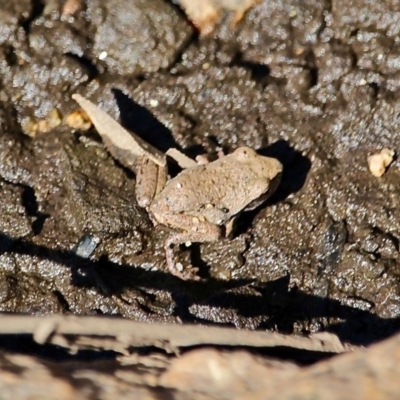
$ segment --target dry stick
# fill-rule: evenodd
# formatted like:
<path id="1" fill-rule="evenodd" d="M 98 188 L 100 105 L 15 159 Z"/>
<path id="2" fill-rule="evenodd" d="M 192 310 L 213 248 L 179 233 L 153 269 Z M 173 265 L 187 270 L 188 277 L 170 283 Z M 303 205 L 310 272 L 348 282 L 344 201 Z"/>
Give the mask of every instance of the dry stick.
<path id="1" fill-rule="evenodd" d="M 49 342 L 63 345 L 60 335 L 89 336 L 93 338 L 92 347 L 121 349 L 121 343 L 123 348 L 143 346 L 154 346 L 168 350 L 183 347 L 202 345 L 242 346 L 253 347 L 286 347 L 313 351 L 339 353 L 354 350 L 355 346 L 341 343 L 336 335 L 325 333 L 308 337 L 296 337 L 268 332 L 239 330 L 221 327 L 207 327 L 191 325 L 174 325 L 154 324 L 107 317 L 94 317 L 60 316 L 40 317 L 13 315 L 1 315 L 0 320 L 0 334 L 32 334 L 37 342 L 42 343 Z M 110 344 L 110 338 L 115 338 L 115 346 Z M 98 341 L 101 337 L 105 338 L 104 344 Z M 90 345 L 86 337 L 84 344 Z M 69 347 L 65 339 L 64 344 Z"/>

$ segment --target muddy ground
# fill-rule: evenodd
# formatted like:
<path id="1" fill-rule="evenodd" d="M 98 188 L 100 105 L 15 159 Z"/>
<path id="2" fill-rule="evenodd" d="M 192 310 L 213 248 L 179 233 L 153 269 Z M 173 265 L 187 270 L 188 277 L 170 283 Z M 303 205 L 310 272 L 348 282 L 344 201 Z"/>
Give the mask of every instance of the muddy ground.
<path id="1" fill-rule="evenodd" d="M 332 332 L 353 345 L 367 345 L 387 337 L 399 329 L 400 299 L 399 264 L 400 214 L 400 163 L 396 160 L 380 179 L 368 171 L 367 156 L 386 146 L 400 152 L 400 10 L 390 1 L 260 1 L 233 27 L 225 13 L 212 35 L 202 37 L 177 5 L 167 1 L 86 0 L 73 15 L 64 15 L 59 1 L 18 0 L 0 3 L 0 311 L 41 315 L 68 313 L 80 315 L 106 314 L 147 322 L 215 324 L 288 333 Z M 203 282 L 184 282 L 167 273 L 163 245 L 169 230 L 160 226 L 154 228 L 144 210 L 138 207 L 134 195 L 135 175 L 111 158 L 95 131 L 72 130 L 66 123 L 42 132 L 36 125 L 57 108 L 63 117 L 78 109 L 70 95 L 81 93 L 162 151 L 175 146 L 188 155 L 215 154 L 220 147 L 227 153 L 244 144 L 264 154 L 276 157 L 285 165 L 281 186 L 266 205 L 241 216 L 234 239 L 180 248 L 179 262 L 199 266 Z M 90 257 L 77 250 L 84 240 L 98 245 Z"/>

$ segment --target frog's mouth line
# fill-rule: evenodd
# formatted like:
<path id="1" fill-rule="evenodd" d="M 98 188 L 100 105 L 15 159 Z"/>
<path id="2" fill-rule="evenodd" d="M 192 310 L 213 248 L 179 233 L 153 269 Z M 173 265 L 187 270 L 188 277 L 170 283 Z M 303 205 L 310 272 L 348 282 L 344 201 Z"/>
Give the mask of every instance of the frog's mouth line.
<path id="1" fill-rule="evenodd" d="M 266 192 L 270 194 L 269 195 L 268 197 L 275 193 L 281 181 L 281 180 L 283 173 L 282 171 L 276 175 L 270 183 L 270 187 L 268 192 Z"/>
<path id="2" fill-rule="evenodd" d="M 254 200 L 246 207 L 244 211 L 251 211 L 253 210 L 265 202 L 268 198 L 274 194 L 276 190 L 280 183 L 282 175 L 282 172 L 278 174 L 270 181 L 270 185 L 268 190 L 265 194 Z"/>

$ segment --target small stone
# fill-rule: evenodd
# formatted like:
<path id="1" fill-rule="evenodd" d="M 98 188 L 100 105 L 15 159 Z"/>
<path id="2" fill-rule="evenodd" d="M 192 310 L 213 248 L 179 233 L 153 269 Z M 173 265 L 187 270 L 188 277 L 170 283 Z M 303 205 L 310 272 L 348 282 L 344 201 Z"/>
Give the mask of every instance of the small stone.
<path id="1" fill-rule="evenodd" d="M 377 177 L 381 177 L 385 173 L 387 168 L 392 162 L 395 155 L 395 151 L 391 149 L 385 148 L 379 153 L 374 154 L 369 156 L 367 160 L 369 169 L 372 174 Z"/>
<path id="2" fill-rule="evenodd" d="M 21 126 L 23 131 L 26 135 L 31 137 L 33 138 L 37 136 L 39 130 L 37 121 L 32 117 L 27 117 L 29 118 L 25 118 L 21 123 Z"/>
<path id="3" fill-rule="evenodd" d="M 155 99 L 151 99 L 150 102 L 150 106 L 153 107 L 157 107 L 159 105 L 159 101 Z"/>
<path id="4" fill-rule="evenodd" d="M 70 127 L 73 129 L 82 130 L 86 131 L 90 129 L 92 125 L 92 123 L 90 119 L 86 113 L 82 110 L 76 110 L 68 115 L 65 119 L 65 123 Z"/>
<path id="5" fill-rule="evenodd" d="M 101 60 L 105 60 L 107 58 L 108 54 L 106 51 L 103 51 L 99 54 L 98 58 Z"/>
<path id="6" fill-rule="evenodd" d="M 39 134 L 40 133 L 48 133 L 50 131 L 50 127 L 48 123 L 45 119 L 39 119 L 37 122 L 37 126 Z"/>
<path id="7" fill-rule="evenodd" d="M 61 124 L 62 120 L 62 116 L 60 111 L 56 108 L 53 108 L 49 113 L 47 117 L 47 120 L 49 128 L 51 129 L 55 128 Z"/>

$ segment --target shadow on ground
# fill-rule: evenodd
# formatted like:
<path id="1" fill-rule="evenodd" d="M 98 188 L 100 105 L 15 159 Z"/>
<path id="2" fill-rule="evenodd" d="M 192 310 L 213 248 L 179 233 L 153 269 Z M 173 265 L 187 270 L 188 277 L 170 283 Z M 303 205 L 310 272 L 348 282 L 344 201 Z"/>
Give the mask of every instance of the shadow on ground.
<path id="1" fill-rule="evenodd" d="M 20 240 L 16 240 L 0 233 L 0 254 L 7 252 L 41 257 L 62 264 L 71 269 L 71 283 L 76 286 L 97 289 L 105 296 L 120 296 L 125 289 L 144 288 L 169 291 L 176 303 L 175 313 L 185 322 L 199 322 L 211 325 L 209 321 L 200 320 L 189 313 L 189 306 L 200 303 L 212 307 L 233 308 L 241 315 L 248 317 L 264 315 L 268 317 L 268 322 L 259 328 L 277 330 L 282 333 L 292 333 L 293 325 L 297 321 L 317 319 L 337 320 L 337 323 L 330 323 L 330 331 L 336 333 L 342 341 L 358 345 L 367 345 L 385 338 L 400 330 L 400 321 L 396 319 L 383 319 L 370 312 L 343 305 L 338 301 L 307 294 L 298 290 L 289 288 L 289 276 L 270 282 L 260 284 L 249 280 L 230 281 L 226 282 L 210 279 L 200 282 L 192 282 L 184 281 L 162 272 L 147 271 L 130 265 L 120 265 L 103 258 L 95 261 L 77 255 L 71 251 L 54 250 Z M 249 285 L 258 292 L 256 296 L 239 295 L 231 292 L 232 289 L 241 287 Z"/>

